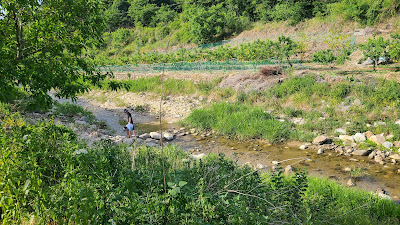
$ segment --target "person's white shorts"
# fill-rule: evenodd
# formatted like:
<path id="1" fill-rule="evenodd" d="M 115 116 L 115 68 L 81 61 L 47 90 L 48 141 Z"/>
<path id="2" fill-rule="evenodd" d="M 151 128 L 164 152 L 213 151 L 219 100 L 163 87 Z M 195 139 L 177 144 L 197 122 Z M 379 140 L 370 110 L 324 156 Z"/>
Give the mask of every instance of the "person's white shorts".
<path id="1" fill-rule="evenodd" d="M 134 129 L 133 124 L 129 123 L 128 123 L 126 126 L 129 131 L 133 131 L 133 127 Z"/>

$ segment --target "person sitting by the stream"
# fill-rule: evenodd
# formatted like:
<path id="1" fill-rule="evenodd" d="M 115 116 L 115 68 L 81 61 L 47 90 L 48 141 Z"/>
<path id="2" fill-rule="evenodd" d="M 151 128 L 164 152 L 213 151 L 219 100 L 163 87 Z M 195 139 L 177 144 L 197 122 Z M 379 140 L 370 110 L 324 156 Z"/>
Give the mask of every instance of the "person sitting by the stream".
<path id="1" fill-rule="evenodd" d="M 128 118 L 128 123 L 124 128 L 125 132 L 126 130 L 127 136 L 129 139 L 130 137 L 131 139 L 132 135 L 136 136 L 134 130 L 133 122 L 131 113 L 126 109 L 124 109 L 124 113 L 127 114 Z"/>

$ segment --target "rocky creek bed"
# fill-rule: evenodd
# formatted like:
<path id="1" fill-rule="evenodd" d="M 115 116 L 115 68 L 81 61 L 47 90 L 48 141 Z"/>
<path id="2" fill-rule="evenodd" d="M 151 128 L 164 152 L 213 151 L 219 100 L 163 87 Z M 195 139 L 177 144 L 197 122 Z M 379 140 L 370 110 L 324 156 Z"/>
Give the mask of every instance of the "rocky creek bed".
<path id="1" fill-rule="evenodd" d="M 281 166 L 288 173 L 304 169 L 313 176 L 326 177 L 333 179 L 346 186 L 352 186 L 377 193 L 383 197 L 399 201 L 400 191 L 400 156 L 389 151 L 373 149 L 365 150 L 357 150 L 355 143 L 368 139 L 383 144 L 389 138 L 382 135 L 375 135 L 369 132 L 352 136 L 342 134 L 338 137 L 332 137 L 320 136 L 314 139 L 313 143 L 300 143 L 294 142 L 281 145 L 272 145 L 262 140 L 237 141 L 212 132 L 208 133 L 200 132 L 193 129 L 188 130 L 175 123 L 164 119 L 162 124 L 163 136 L 163 144 L 173 143 L 192 153 L 193 158 L 201 158 L 208 153 L 222 153 L 237 160 L 242 164 L 247 164 L 259 170 L 270 170 Z M 102 139 L 108 139 L 118 143 L 123 143 L 128 145 L 137 144 L 144 144 L 150 146 L 159 146 L 161 139 L 160 126 L 158 118 L 148 113 L 132 113 L 134 120 L 137 137 L 129 139 L 125 137 L 120 120 L 126 120 L 123 108 L 110 104 L 100 104 L 84 98 L 79 98 L 75 103 L 93 112 L 96 119 L 105 123 L 107 128 L 101 126 L 97 123 L 90 123 L 86 117 L 78 115 L 73 117 L 61 116 L 54 117 L 54 122 L 63 124 L 74 129 L 78 136 L 89 144 Z M 33 113 L 26 115 L 31 119 L 52 118 L 52 111 L 45 114 Z M 343 141 L 343 145 L 337 145 L 332 142 L 334 139 Z M 62 99 L 57 101 L 62 103 L 70 100 Z"/>

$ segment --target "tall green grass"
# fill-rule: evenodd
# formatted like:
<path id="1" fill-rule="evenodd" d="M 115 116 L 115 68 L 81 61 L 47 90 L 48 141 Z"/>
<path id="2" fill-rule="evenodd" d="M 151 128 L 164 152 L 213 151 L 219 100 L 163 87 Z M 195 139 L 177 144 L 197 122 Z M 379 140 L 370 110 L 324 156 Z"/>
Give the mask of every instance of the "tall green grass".
<path id="1" fill-rule="evenodd" d="M 163 86 L 161 91 L 161 80 L 159 76 L 155 76 L 151 77 L 144 77 L 131 80 L 110 80 L 108 79 L 102 82 L 99 86 L 93 87 L 95 89 L 97 88 L 103 90 L 114 90 L 112 91 L 123 90 L 136 93 L 141 92 L 149 92 L 158 93 L 158 94 L 162 92 L 166 95 L 170 94 L 172 95 L 185 94 L 192 94 L 196 93 L 207 94 L 219 83 L 219 79 L 207 82 L 208 81 L 202 81 L 198 83 L 188 80 L 177 79 L 169 78 L 165 79 L 162 84 Z"/>
<path id="2" fill-rule="evenodd" d="M 223 134 L 240 138 L 264 138 L 274 143 L 286 140 L 289 138 L 291 125 L 288 123 L 279 121 L 259 107 L 255 107 L 248 105 L 229 103 L 217 103 L 206 109 L 198 109 L 193 111 L 191 115 L 186 118 L 183 123 L 191 127 L 203 130 L 214 130 Z"/>

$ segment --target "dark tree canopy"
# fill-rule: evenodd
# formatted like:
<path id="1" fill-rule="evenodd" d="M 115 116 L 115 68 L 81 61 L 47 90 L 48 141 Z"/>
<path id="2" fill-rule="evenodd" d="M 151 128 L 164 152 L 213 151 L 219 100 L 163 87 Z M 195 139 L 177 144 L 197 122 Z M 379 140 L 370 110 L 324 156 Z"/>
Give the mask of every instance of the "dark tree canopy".
<path id="1" fill-rule="evenodd" d="M 85 58 L 84 50 L 101 44 L 101 38 L 105 28 L 103 16 L 103 5 L 100 0 L 0 0 L 1 13 L 0 20 L 0 101 L 9 101 L 16 88 L 21 89 L 31 97 L 31 104 L 40 105 L 44 107 L 51 105 L 51 99 L 47 93 L 54 88 L 57 97 L 70 97 L 75 98 L 76 94 L 88 90 L 84 83 L 88 80 L 95 82 L 102 78 L 96 67 Z"/>

